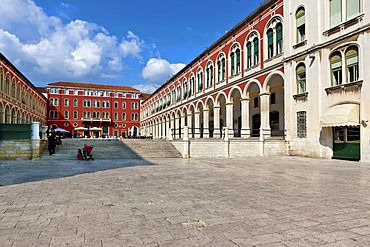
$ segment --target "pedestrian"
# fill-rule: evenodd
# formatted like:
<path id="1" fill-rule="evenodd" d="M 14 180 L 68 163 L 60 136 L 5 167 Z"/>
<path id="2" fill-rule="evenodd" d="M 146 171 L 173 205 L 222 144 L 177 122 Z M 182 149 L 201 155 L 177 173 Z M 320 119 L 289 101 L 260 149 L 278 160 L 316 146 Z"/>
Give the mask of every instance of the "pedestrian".
<path id="1" fill-rule="evenodd" d="M 55 153 L 56 141 L 55 135 L 55 131 L 53 129 L 49 132 L 48 137 L 48 147 L 49 155 L 51 155 Z"/>

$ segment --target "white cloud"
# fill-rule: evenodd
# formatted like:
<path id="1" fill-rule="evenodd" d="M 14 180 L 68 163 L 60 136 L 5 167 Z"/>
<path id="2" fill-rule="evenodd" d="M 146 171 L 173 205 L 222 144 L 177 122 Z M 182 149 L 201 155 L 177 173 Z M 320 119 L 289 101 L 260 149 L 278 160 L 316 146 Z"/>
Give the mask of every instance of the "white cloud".
<path id="1" fill-rule="evenodd" d="M 134 88 L 139 90 L 144 93 L 152 93 L 161 85 L 156 84 L 148 83 L 144 84 L 140 84 L 131 86 L 134 87 Z"/>
<path id="2" fill-rule="evenodd" d="M 130 30 L 126 37 L 120 42 L 117 41 L 117 37 L 109 34 L 107 30 L 97 24 L 79 20 L 70 21 L 69 23 L 63 24 L 61 19 L 57 17 L 49 16 L 31 0 L 1 0 L 0 16 L 5 19 L 0 22 L 0 47 L 2 52 L 12 61 L 19 61 L 23 68 L 28 68 L 33 74 L 42 75 L 51 75 L 55 78 L 62 78 L 62 80 L 77 80 L 88 75 L 96 75 L 107 78 L 113 77 L 124 69 L 122 57 L 132 57 L 142 60 L 141 55 L 145 42 L 132 32 Z"/>
<path id="3" fill-rule="evenodd" d="M 185 64 L 177 63 L 179 64 L 172 64 L 170 63 L 166 60 L 159 58 L 151 58 L 147 63 L 145 68 L 144 68 L 142 72 L 142 76 L 144 79 L 154 83 L 161 84 L 165 83 L 169 78 L 178 72 L 183 68 L 185 67 Z"/>

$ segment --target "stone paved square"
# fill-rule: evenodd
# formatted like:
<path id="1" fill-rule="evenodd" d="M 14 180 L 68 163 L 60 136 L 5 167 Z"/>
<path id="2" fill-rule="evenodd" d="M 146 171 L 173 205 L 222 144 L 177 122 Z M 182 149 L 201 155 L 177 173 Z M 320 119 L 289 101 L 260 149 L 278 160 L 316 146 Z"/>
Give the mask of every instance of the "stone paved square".
<path id="1" fill-rule="evenodd" d="M 52 164 L 44 164 L 40 161 L 1 161 L 0 172 L 0 246 L 9 247 L 28 246 L 94 246 L 98 247 L 133 246 L 192 246 L 253 247 L 356 246 L 370 246 L 370 164 L 346 161 L 313 159 L 298 157 L 252 157 L 247 159 L 243 158 L 123 160 L 96 160 L 92 162 L 70 161 L 56 161 Z"/>

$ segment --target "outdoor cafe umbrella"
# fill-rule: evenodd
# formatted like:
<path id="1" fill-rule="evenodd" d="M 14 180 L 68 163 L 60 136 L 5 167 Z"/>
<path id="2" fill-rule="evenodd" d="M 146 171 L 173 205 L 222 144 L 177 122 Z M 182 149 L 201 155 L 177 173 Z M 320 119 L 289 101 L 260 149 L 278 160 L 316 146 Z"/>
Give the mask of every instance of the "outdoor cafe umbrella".
<path id="1" fill-rule="evenodd" d="M 56 127 L 55 132 L 69 132 L 66 130 L 61 128 L 57 128 Z"/>
<path id="2" fill-rule="evenodd" d="M 77 131 L 85 131 L 88 129 L 84 127 L 78 127 L 74 129 Z"/>

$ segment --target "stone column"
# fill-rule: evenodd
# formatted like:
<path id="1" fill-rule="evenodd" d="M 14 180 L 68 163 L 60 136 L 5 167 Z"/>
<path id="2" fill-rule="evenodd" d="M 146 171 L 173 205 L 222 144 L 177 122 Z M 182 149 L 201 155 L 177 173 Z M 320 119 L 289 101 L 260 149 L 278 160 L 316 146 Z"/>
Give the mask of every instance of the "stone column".
<path id="1" fill-rule="evenodd" d="M 201 112 L 197 111 L 194 116 L 195 118 L 195 138 L 200 138 L 200 113 Z"/>
<path id="2" fill-rule="evenodd" d="M 203 138 L 209 138 L 209 110 L 203 110 Z"/>
<path id="3" fill-rule="evenodd" d="M 193 133 L 192 118 L 192 114 L 188 114 L 187 117 L 187 124 L 189 131 L 188 129 L 189 137 L 189 138 L 193 138 Z"/>
<path id="4" fill-rule="evenodd" d="M 180 137 L 184 138 L 185 130 L 186 124 L 185 126 L 186 115 L 181 115 L 180 121 L 181 123 L 181 134 L 182 136 Z"/>
<path id="5" fill-rule="evenodd" d="M 229 134 L 230 136 L 228 137 L 233 137 L 234 135 L 234 131 L 233 124 L 234 126 L 233 119 L 233 103 L 227 103 L 226 106 L 226 126 L 224 127 L 227 127 L 230 133 Z"/>
<path id="6" fill-rule="evenodd" d="M 241 128 L 242 128 L 241 133 L 241 137 L 244 138 L 249 138 L 250 136 L 250 129 L 249 120 L 250 116 L 249 111 L 249 99 L 242 99 L 241 102 L 241 119 L 242 123 Z"/>
<path id="7" fill-rule="evenodd" d="M 219 106 L 215 106 L 214 109 L 214 137 L 217 138 L 221 138 L 220 127 L 220 108 Z"/>
<path id="8" fill-rule="evenodd" d="M 261 119 L 260 136 L 260 140 L 264 140 L 266 137 L 270 137 L 271 135 L 271 130 L 269 122 L 269 102 L 270 94 L 268 93 L 263 93 L 260 95 L 261 107 Z"/>
<path id="9" fill-rule="evenodd" d="M 32 125 L 32 135 L 31 139 L 33 140 L 37 140 L 40 139 L 39 131 L 40 129 L 39 124 L 40 126 L 40 122 L 33 122 Z"/>

